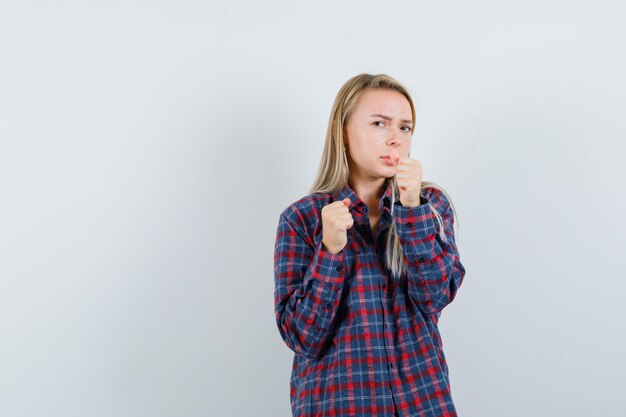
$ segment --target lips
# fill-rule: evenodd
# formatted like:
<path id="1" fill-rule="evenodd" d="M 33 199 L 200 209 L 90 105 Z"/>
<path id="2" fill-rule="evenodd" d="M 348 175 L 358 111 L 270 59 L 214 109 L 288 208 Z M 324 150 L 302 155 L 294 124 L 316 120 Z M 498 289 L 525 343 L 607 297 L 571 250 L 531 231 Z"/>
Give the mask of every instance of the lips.
<path id="1" fill-rule="evenodd" d="M 386 163 L 389 165 L 395 165 L 390 156 L 381 156 L 380 158 Z"/>

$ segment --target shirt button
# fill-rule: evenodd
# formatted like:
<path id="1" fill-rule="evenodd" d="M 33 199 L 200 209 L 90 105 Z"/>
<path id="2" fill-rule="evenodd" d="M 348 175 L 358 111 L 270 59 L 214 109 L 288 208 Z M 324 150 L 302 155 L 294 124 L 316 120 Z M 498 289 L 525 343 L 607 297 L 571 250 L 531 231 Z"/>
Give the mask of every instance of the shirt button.
<path id="1" fill-rule="evenodd" d="M 382 286 L 383 289 L 386 289 L 387 288 L 387 284 L 385 283 L 383 283 Z"/>
<path id="2" fill-rule="evenodd" d="M 339 271 L 341 271 L 343 268 L 343 266 L 339 265 L 341 266 L 337 266 L 336 270 Z"/>
<path id="3" fill-rule="evenodd" d="M 407 227 L 411 227 L 414 225 L 410 222 L 407 222 Z"/>
<path id="4" fill-rule="evenodd" d="M 384 328 L 387 328 L 388 327 L 387 323 L 384 323 Z"/>
<path id="5" fill-rule="evenodd" d="M 369 210 L 368 211 L 368 207 L 363 207 L 362 212 L 365 214 L 367 214 Z"/>
<path id="6" fill-rule="evenodd" d="M 330 302 L 326 304 L 326 308 L 330 309 L 332 306 L 332 302 L 331 304 Z"/>

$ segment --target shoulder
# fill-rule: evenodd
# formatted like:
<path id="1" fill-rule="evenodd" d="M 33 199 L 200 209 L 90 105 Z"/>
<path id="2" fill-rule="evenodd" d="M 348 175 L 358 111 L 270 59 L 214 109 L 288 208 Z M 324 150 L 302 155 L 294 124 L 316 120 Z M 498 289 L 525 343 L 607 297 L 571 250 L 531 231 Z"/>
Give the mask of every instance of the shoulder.
<path id="1" fill-rule="evenodd" d="M 317 192 L 302 197 L 290 204 L 281 211 L 279 218 L 279 223 L 282 224 L 286 222 L 307 240 L 311 239 L 309 243 L 314 245 L 314 236 L 321 231 L 321 211 L 324 206 L 330 203 L 332 198 L 330 193 L 325 193 Z"/>
<path id="2" fill-rule="evenodd" d="M 300 198 L 286 207 L 281 213 L 280 217 L 285 218 L 295 225 L 298 224 L 305 223 L 312 220 L 316 220 L 324 206 L 330 203 L 331 197 L 330 193 L 321 193 L 317 192 Z"/>

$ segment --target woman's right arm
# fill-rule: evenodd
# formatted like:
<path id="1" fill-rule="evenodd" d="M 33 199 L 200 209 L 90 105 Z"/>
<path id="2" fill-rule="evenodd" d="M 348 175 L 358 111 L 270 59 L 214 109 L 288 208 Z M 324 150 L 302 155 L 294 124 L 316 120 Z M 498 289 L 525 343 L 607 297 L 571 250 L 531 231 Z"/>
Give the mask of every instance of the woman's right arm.
<path id="1" fill-rule="evenodd" d="M 280 334 L 287 346 L 296 353 L 312 358 L 320 356 L 323 350 L 324 345 L 332 331 L 333 322 L 339 307 L 344 282 L 344 251 L 334 254 L 324 249 L 321 238 L 315 245 L 312 239 L 307 240 L 302 227 L 296 227 L 283 211 L 280 217 L 277 231 L 274 256 L 274 267 L 275 285 L 274 300 L 276 320 Z"/>

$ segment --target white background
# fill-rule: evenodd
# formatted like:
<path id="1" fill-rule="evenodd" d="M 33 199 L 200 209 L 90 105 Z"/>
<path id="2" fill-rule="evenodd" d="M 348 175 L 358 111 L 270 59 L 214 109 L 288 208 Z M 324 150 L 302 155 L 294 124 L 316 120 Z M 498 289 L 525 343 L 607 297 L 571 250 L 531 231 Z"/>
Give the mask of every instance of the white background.
<path id="1" fill-rule="evenodd" d="M 462 417 L 625 416 L 624 254 L 626 246 L 626 61 L 624 50 L 626 7 L 622 1 L 482 1 L 212 2 L 208 1 L 2 1 L 0 15 L 0 416 L 289 416 L 289 387 L 292 353 L 280 340 L 273 313 L 273 251 L 279 212 L 309 191 L 319 163 L 329 113 L 337 90 L 348 78 L 361 72 L 388 73 L 406 85 L 417 103 L 417 117 L 411 157 L 422 161 L 425 179 L 440 183 L 452 196 L 459 215 L 458 246 L 467 274 L 454 302 L 443 311 L 440 324 L 455 403 Z"/>

